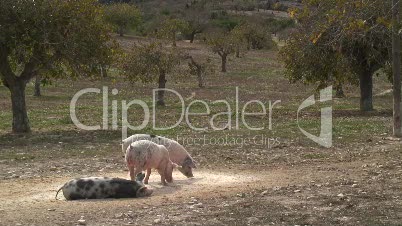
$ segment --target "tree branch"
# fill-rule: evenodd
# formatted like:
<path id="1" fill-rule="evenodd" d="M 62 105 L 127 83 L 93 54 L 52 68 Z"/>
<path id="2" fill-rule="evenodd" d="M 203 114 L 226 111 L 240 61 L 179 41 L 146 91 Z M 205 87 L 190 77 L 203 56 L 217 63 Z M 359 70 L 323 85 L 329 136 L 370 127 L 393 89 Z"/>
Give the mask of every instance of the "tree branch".
<path id="1" fill-rule="evenodd" d="M 14 84 L 16 77 L 13 71 L 12 70 L 8 60 L 9 49 L 3 45 L 0 45 L 0 77 L 2 80 L 4 85 L 9 88 L 10 86 Z"/>
<path id="2" fill-rule="evenodd" d="M 19 77 L 21 79 L 26 82 L 27 82 L 35 76 L 38 69 L 37 67 L 40 61 L 40 60 L 42 53 L 39 49 L 39 46 L 35 46 L 33 52 L 33 54 L 31 58 L 28 63 L 25 64 L 24 69 L 21 73 Z"/>

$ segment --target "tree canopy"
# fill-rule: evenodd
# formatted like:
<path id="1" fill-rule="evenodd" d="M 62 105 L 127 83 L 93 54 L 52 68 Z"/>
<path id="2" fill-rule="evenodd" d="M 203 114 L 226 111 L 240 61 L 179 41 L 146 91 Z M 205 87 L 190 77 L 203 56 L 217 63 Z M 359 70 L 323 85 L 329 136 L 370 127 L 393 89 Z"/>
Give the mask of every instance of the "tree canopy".
<path id="1" fill-rule="evenodd" d="M 291 36 L 286 45 L 280 52 L 284 60 L 287 74 L 291 81 L 302 81 L 306 83 L 317 83 L 321 85 L 334 79 L 340 82 L 360 83 L 361 93 L 361 110 L 368 111 L 373 109 L 372 100 L 372 75 L 379 69 L 389 66 L 391 44 L 390 39 L 391 32 L 390 28 L 391 24 L 390 13 L 391 6 L 389 1 L 382 1 L 378 0 L 366 1 L 342 0 L 343 1 L 329 0 L 318 1 L 314 0 L 306 0 L 302 9 L 294 9 L 290 13 L 298 22 L 295 33 Z"/>
<path id="2" fill-rule="evenodd" d="M 201 33 L 208 27 L 209 19 L 209 12 L 207 8 L 206 7 L 206 2 L 204 1 L 201 1 L 193 3 L 180 12 L 181 14 L 181 18 L 188 23 L 188 27 L 185 31 L 185 35 L 189 38 L 191 43 L 193 43 L 195 36 L 196 35 Z"/>
<path id="3" fill-rule="evenodd" d="M 30 128 L 26 110 L 25 95 L 26 83 L 32 79 L 40 70 L 47 70 L 46 75 L 54 77 L 90 75 L 96 72 L 96 65 L 107 64 L 112 53 L 108 27 L 103 23 L 102 8 L 96 0 L 74 0 L 70 1 L 58 0 L 38 0 L 34 1 L 24 0 L 19 1 L 9 0 L 1 0 L 0 5 L 0 78 L 4 85 L 10 89 L 12 102 L 13 118 L 13 132 L 29 132 Z"/>
<path id="4" fill-rule="evenodd" d="M 166 77 L 167 74 L 179 74 L 175 72 L 179 69 L 181 59 L 183 58 L 180 53 L 176 48 L 169 48 L 160 42 L 156 41 L 150 43 L 134 45 L 130 51 L 122 58 L 121 65 L 124 73 L 130 81 L 134 82 L 139 81 L 146 83 L 158 81 L 159 88 L 165 88 L 167 82 Z M 164 105 L 164 91 L 158 91 L 158 105 Z"/>
<path id="5" fill-rule="evenodd" d="M 181 32 L 182 33 L 186 32 L 188 30 L 189 26 L 188 22 L 182 19 L 170 18 L 169 19 L 165 19 L 161 24 L 159 30 L 158 28 L 158 32 L 157 36 L 161 38 L 165 38 L 171 41 L 173 46 L 176 46 L 176 38 L 177 34 Z"/>
<path id="6" fill-rule="evenodd" d="M 128 29 L 132 29 L 137 27 L 140 24 L 141 20 L 141 13 L 140 11 L 135 5 L 126 3 L 116 3 L 105 6 L 105 20 L 114 26 L 119 35 L 122 36 L 126 33 Z"/>

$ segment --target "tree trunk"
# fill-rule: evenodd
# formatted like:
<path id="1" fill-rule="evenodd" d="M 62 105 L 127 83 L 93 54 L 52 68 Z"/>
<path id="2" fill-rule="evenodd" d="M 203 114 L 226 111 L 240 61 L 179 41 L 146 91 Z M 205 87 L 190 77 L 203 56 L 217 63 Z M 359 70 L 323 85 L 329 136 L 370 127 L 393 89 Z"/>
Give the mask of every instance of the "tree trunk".
<path id="1" fill-rule="evenodd" d="M 159 85 L 158 88 L 163 89 L 166 87 L 166 81 L 167 83 L 166 77 L 166 73 L 163 71 L 161 71 L 159 77 L 159 82 L 158 80 Z M 158 92 L 158 96 L 157 105 L 160 106 L 165 106 L 164 97 L 165 90 L 159 90 Z"/>
<path id="2" fill-rule="evenodd" d="M 121 38 L 122 37 L 124 36 L 124 28 L 123 27 L 119 27 L 118 32 Z"/>
<path id="3" fill-rule="evenodd" d="M 240 58 L 240 48 L 238 45 L 236 48 L 236 57 L 239 58 Z"/>
<path id="4" fill-rule="evenodd" d="M 27 113 L 25 98 L 25 94 L 26 82 L 22 80 L 18 79 L 14 83 L 10 88 L 12 105 L 13 119 L 12 125 L 12 129 L 14 133 L 26 133 L 30 132 L 30 128 L 29 121 Z"/>
<path id="5" fill-rule="evenodd" d="M 199 69 L 197 69 L 197 73 L 198 83 L 199 88 L 203 88 L 204 86 L 204 77 L 202 71 Z"/>
<path id="6" fill-rule="evenodd" d="M 190 43 L 193 43 L 194 41 L 195 35 L 196 33 L 195 32 L 191 32 L 190 37 Z"/>
<path id="7" fill-rule="evenodd" d="M 107 67 L 105 65 L 101 65 L 100 68 L 101 72 L 101 76 L 104 78 L 107 78 L 108 76 L 107 71 Z"/>
<path id="8" fill-rule="evenodd" d="M 360 75 L 360 102 L 360 110 L 365 112 L 368 111 L 372 111 L 373 109 L 373 98 L 372 94 L 373 84 L 373 80 L 371 70 L 369 70 L 368 67 L 364 68 Z"/>
<path id="9" fill-rule="evenodd" d="M 221 57 L 222 62 L 221 63 L 221 72 L 226 72 L 227 70 L 226 71 L 227 56 L 226 54 L 222 54 Z"/>
<path id="10" fill-rule="evenodd" d="M 177 46 L 176 41 L 176 33 L 174 32 L 173 31 L 172 36 L 173 47 L 176 47 Z"/>
<path id="11" fill-rule="evenodd" d="M 40 84 L 41 86 L 41 76 L 38 74 L 37 73 L 35 80 L 34 95 L 34 96 L 39 97 L 41 96 L 41 89 Z"/>
<path id="12" fill-rule="evenodd" d="M 400 39 L 396 25 L 399 24 L 400 19 L 399 16 L 399 10 L 400 4 L 399 0 L 393 0 L 393 19 L 394 23 L 393 27 L 392 46 L 393 64 L 392 62 L 393 68 L 393 135 L 396 137 L 402 137 L 401 114 L 401 52 L 400 47 L 401 49 Z"/>
<path id="13" fill-rule="evenodd" d="M 335 86 L 335 92 L 336 90 L 335 97 L 338 98 L 344 98 L 345 96 L 343 89 L 343 88 L 342 84 L 339 84 Z"/>

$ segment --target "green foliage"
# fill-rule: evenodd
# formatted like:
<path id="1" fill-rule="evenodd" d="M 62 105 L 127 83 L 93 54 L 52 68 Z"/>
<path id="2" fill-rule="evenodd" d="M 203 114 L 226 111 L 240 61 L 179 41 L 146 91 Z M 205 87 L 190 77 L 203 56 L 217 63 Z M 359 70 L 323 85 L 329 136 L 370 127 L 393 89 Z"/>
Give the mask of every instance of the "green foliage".
<path id="1" fill-rule="evenodd" d="M 191 42 L 194 40 L 194 36 L 197 34 L 201 33 L 207 28 L 209 21 L 209 13 L 205 5 L 206 3 L 202 1 L 198 2 L 195 2 L 187 7 L 186 8 L 185 10 L 181 11 L 181 18 L 187 22 L 188 24 L 188 29 L 184 30 L 185 34 L 184 35 L 189 38 Z"/>
<path id="2" fill-rule="evenodd" d="M 317 46 L 308 40 L 306 38 L 303 34 L 298 33 L 294 33 L 292 37 L 281 50 L 281 57 L 286 66 L 285 76 L 292 82 L 301 81 L 306 84 L 316 84 L 318 89 L 331 84 L 334 80 L 340 83 L 349 82 L 356 84 L 358 81 L 357 77 L 352 75 L 348 68 L 351 66 L 341 54 L 326 46 Z"/>
<path id="3" fill-rule="evenodd" d="M 238 42 L 239 42 L 239 39 L 238 39 L 229 32 L 212 32 L 214 33 L 210 33 L 207 37 L 207 44 L 210 45 L 213 52 L 218 54 L 221 55 L 219 56 L 232 54 L 235 50 Z"/>
<path id="4" fill-rule="evenodd" d="M 233 9 L 236 10 L 248 11 L 252 11 L 257 7 L 257 3 L 256 0 L 235 0 Z"/>
<path id="5" fill-rule="evenodd" d="M 59 0 L 23 0 L 19 1 L 9 0 L 1 0 L 0 5 L 0 79 L 5 86 L 9 88 L 11 95 L 13 118 L 12 124 L 14 133 L 29 133 L 30 128 L 25 99 L 26 84 L 35 76 L 46 70 L 47 78 L 62 77 L 74 77 L 82 75 L 97 75 L 97 65 L 105 65 L 111 63 L 114 43 L 110 41 L 109 30 L 103 21 L 103 15 L 102 8 L 96 0 L 73 0 L 69 1 Z"/>
<path id="6" fill-rule="evenodd" d="M 269 31 L 264 27 L 258 24 L 254 23 L 247 22 L 243 22 L 243 23 L 235 27 L 231 32 L 232 36 L 234 36 L 238 41 L 238 43 L 242 43 L 244 42 L 247 47 L 247 49 L 253 48 L 254 49 L 271 49 L 277 46 L 273 40 L 272 40 L 270 31 Z"/>
<path id="7" fill-rule="evenodd" d="M 176 46 L 176 37 L 178 33 L 182 33 L 186 32 L 189 28 L 189 23 L 181 19 L 165 19 L 161 24 L 159 30 L 158 28 L 157 37 L 161 38 L 165 38 L 170 40 L 173 42 L 173 46 Z"/>
<path id="8" fill-rule="evenodd" d="M 110 63 L 113 43 L 110 42 L 109 29 L 102 21 L 102 7 L 94 0 L 71 1 L 51 0 L 22 1 L 6 0 L 1 0 L 0 5 L 2 12 L 0 16 L 0 46 L 1 50 L 0 75 L 3 79 L 10 81 L 17 77 L 29 79 L 35 75 L 31 74 L 42 69 L 50 72 L 46 75 L 53 77 L 66 75 L 73 76 L 84 74 L 90 74 L 94 72 L 92 65 Z"/>
<path id="9" fill-rule="evenodd" d="M 207 58 L 203 60 L 199 59 L 195 60 L 194 57 L 190 56 L 186 57 L 190 59 L 190 62 L 188 63 L 189 69 L 189 74 L 192 75 L 198 75 L 200 72 L 203 76 L 204 75 L 207 73 L 213 73 L 215 72 L 213 66 L 212 60 L 209 58 Z"/>
<path id="10" fill-rule="evenodd" d="M 388 1 L 382 1 L 378 0 L 365 2 L 349 0 L 337 1 L 333 0 L 317 1 L 310 0 L 304 2 L 304 9 L 291 9 L 290 14 L 299 21 L 294 36 L 289 39 L 286 46 L 281 51 L 281 55 L 284 60 L 288 78 L 292 81 L 302 81 L 308 83 L 318 82 L 320 84 L 329 82 L 329 79 L 334 78 L 343 82 L 348 82 L 355 83 L 362 74 L 367 73 L 372 74 L 380 68 L 384 68 L 388 64 L 390 57 L 389 55 L 391 47 L 390 38 L 390 14 L 388 13 L 391 7 Z"/>
<path id="11" fill-rule="evenodd" d="M 239 23 L 239 20 L 231 17 L 222 17 L 224 18 L 220 18 L 212 20 L 211 23 L 212 25 L 226 30 L 229 31 L 236 27 Z"/>
<path id="12" fill-rule="evenodd" d="M 275 33 L 279 32 L 288 28 L 291 28 L 295 26 L 295 21 L 292 19 L 283 19 L 269 18 L 265 20 L 264 23 L 268 30 L 269 30 L 274 33 Z"/>
<path id="13" fill-rule="evenodd" d="M 178 74 L 180 63 L 181 55 L 176 48 L 171 48 L 165 47 L 162 43 L 158 42 L 152 42 L 152 43 L 141 45 L 137 44 L 122 58 L 121 65 L 124 75 L 126 75 L 129 80 L 133 82 L 142 81 L 140 82 L 148 83 L 155 82 L 160 74 Z"/>
<path id="14" fill-rule="evenodd" d="M 160 12 L 161 15 L 168 16 L 171 14 L 170 10 L 165 8 L 166 9 L 162 9 Z"/>
<path id="15" fill-rule="evenodd" d="M 272 9 L 279 11 L 285 11 L 285 13 L 288 9 L 288 6 L 285 5 L 278 2 L 274 4 L 273 3 Z"/>
<path id="16" fill-rule="evenodd" d="M 106 21 L 114 26 L 116 31 L 122 36 L 129 29 L 133 29 L 137 27 L 141 22 L 141 13 L 139 9 L 134 5 L 126 3 L 116 3 L 109 5 L 105 6 L 105 19 Z"/>
<path id="17" fill-rule="evenodd" d="M 210 17 L 210 19 L 214 20 L 217 19 L 223 18 L 227 18 L 228 14 L 225 10 L 219 10 L 221 11 L 217 11 L 211 12 Z"/>

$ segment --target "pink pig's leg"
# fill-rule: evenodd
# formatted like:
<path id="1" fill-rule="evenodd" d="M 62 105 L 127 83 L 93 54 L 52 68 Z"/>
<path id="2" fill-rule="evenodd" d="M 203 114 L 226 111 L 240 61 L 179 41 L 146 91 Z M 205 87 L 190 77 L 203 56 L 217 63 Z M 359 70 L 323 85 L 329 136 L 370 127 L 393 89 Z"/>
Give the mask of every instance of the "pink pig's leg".
<path id="1" fill-rule="evenodd" d="M 136 175 L 134 171 L 135 171 L 134 168 L 134 166 L 130 165 L 132 166 L 128 166 L 129 170 L 129 175 L 131 180 L 134 181 L 135 181 L 135 179 Z"/>
<path id="2" fill-rule="evenodd" d="M 161 178 L 161 183 L 165 186 L 167 185 L 165 175 L 165 167 L 161 168 L 163 169 L 158 168 L 158 173 L 160 174 Z"/>
<path id="3" fill-rule="evenodd" d="M 144 184 L 148 184 L 149 179 L 151 172 L 151 168 L 147 168 L 146 176 L 144 180 Z"/>

